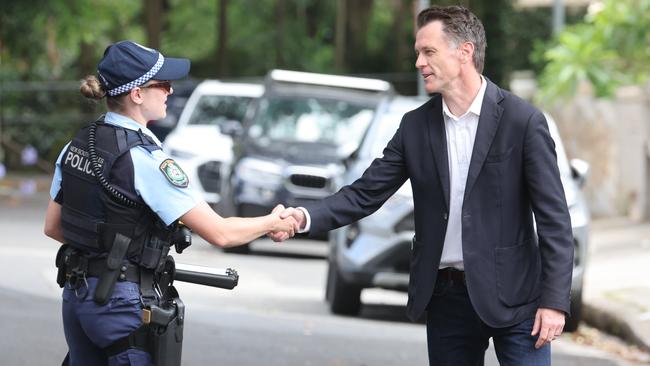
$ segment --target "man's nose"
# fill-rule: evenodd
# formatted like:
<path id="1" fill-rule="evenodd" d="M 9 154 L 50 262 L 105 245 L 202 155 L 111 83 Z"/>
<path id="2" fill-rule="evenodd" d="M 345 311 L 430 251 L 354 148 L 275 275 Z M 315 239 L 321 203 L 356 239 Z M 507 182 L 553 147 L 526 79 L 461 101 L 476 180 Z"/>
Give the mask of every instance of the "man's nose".
<path id="1" fill-rule="evenodd" d="M 415 61 L 415 67 L 418 69 L 420 69 L 426 66 L 426 62 L 424 60 L 424 56 L 423 58 L 422 54 L 418 54 Z"/>

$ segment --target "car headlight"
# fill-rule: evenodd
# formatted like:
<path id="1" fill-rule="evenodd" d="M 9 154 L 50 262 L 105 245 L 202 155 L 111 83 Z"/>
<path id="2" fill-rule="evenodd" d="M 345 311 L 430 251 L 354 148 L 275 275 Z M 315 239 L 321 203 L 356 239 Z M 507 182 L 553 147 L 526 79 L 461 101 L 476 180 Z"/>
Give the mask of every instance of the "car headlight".
<path id="1" fill-rule="evenodd" d="M 271 162 L 252 158 L 243 158 L 236 167 L 235 174 L 240 180 L 260 186 L 277 186 L 281 184 L 283 179 L 282 170 L 281 166 Z"/>
<path id="2" fill-rule="evenodd" d="M 350 247 L 355 240 L 356 240 L 360 233 L 359 225 L 358 222 L 353 222 L 355 223 L 350 224 L 345 232 L 345 237 L 346 241 L 345 243 L 347 248 L 351 248 Z"/>

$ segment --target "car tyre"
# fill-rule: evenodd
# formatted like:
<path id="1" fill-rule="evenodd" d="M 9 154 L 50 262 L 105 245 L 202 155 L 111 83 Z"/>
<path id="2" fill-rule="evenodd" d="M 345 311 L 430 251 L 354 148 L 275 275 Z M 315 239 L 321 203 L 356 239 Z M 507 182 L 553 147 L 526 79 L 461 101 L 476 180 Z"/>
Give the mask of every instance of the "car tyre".
<path id="1" fill-rule="evenodd" d="M 331 312 L 335 314 L 346 315 L 355 315 L 359 313 L 361 306 L 361 287 L 351 284 L 345 282 L 335 262 L 330 260 L 329 262 L 326 289 L 326 298 L 329 303 Z"/>
<path id="2" fill-rule="evenodd" d="M 574 292 L 571 297 L 571 303 L 570 307 L 571 315 L 566 318 L 566 322 L 564 327 L 564 331 L 569 332 L 575 332 L 578 328 L 582 315 L 582 291 L 580 290 Z"/>

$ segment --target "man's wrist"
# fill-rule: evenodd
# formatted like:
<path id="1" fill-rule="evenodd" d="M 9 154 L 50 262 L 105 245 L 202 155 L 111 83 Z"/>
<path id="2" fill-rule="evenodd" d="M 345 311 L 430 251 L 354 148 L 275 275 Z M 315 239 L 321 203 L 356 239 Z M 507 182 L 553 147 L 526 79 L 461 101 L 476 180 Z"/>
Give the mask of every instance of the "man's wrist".
<path id="1" fill-rule="evenodd" d="M 304 233 L 309 232 L 311 224 L 311 219 L 308 211 L 303 207 L 297 207 L 296 209 L 301 211 L 305 217 L 305 223 L 304 227 L 299 228 L 298 233 Z"/>

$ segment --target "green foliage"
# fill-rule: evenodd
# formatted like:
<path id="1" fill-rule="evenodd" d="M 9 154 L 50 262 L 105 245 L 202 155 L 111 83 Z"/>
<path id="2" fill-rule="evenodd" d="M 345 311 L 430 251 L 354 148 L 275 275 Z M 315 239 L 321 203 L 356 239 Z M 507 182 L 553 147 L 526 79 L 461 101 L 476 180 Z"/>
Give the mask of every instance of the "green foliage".
<path id="1" fill-rule="evenodd" d="M 75 1 L 71 2 L 39 0 L 3 0 L 3 10 L 0 14 L 0 56 L 2 60 L 2 67 L 0 71 L 0 80 L 56 80 L 80 77 L 76 69 L 82 43 L 94 45 L 92 58 L 98 60 L 107 44 L 116 39 L 128 38 L 142 41 L 142 28 L 132 26 L 140 9 L 134 1 L 124 0 L 104 1 L 98 0 Z"/>
<path id="2" fill-rule="evenodd" d="M 544 59 L 548 62 L 540 78 L 542 90 L 541 98 L 548 100 L 560 97 L 573 95 L 581 82 L 588 81 L 593 87 L 596 97 L 610 97 L 619 85 L 643 83 L 650 71 L 650 32 L 650 0 L 605 0 L 602 9 L 594 14 L 586 16 L 584 23 L 569 27 L 558 37 L 556 44 L 544 53 Z"/>
<path id="3" fill-rule="evenodd" d="M 217 60 L 220 0 L 162 0 L 163 7 L 160 49 L 169 56 L 190 58 L 192 62 L 191 76 L 196 79 L 221 77 L 226 79 L 263 77 L 269 69 L 278 68 L 327 73 L 374 74 L 392 78 L 402 92 L 414 94 L 417 74 L 414 67 L 413 0 L 364 0 L 364 6 L 348 6 L 348 34 L 343 66 L 338 70 L 335 61 L 335 39 L 338 1 L 324 0 L 228 0 L 226 10 L 227 28 L 224 60 Z M 93 72 L 107 44 L 127 38 L 147 45 L 145 25 L 147 11 L 144 0 L 89 0 L 67 1 L 39 0 L 3 0 L 0 15 L 0 132 L 17 143 L 35 145 L 42 155 L 52 159 L 78 126 L 89 121 L 105 107 L 92 107 L 78 92 L 78 83 L 60 81 L 75 80 Z M 462 2 L 478 15 L 485 24 L 489 43 L 485 72 L 494 81 L 503 84 L 518 57 L 523 59 L 526 53 L 514 40 L 527 33 L 511 26 L 514 16 L 510 0 L 468 0 Z M 452 0 L 439 0 L 431 4 L 457 4 Z M 359 25 L 366 18 L 368 27 L 350 27 Z M 351 29 L 364 28 L 351 36 Z"/>

